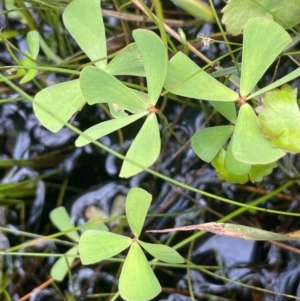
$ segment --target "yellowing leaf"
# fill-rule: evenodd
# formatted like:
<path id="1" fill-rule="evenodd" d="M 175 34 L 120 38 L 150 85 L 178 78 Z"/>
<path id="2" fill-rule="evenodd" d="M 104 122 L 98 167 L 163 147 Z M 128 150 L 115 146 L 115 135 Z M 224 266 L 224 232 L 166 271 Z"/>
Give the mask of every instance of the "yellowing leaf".
<path id="1" fill-rule="evenodd" d="M 273 145 L 282 149 L 288 152 L 296 153 L 300 152 L 300 115 L 299 108 L 297 104 L 296 94 L 296 90 L 288 85 L 284 85 L 281 89 L 278 89 L 268 92 L 263 100 L 263 104 L 259 109 L 258 122 L 262 129 L 263 133 L 271 139 Z"/>
<path id="2" fill-rule="evenodd" d="M 272 163 L 263 165 L 252 165 L 250 170 L 248 174 L 249 174 L 250 181 L 253 183 L 257 182 L 261 182 L 263 178 L 264 177 L 272 173 L 273 169 L 277 167 L 277 163 L 275 162 Z"/>
<path id="3" fill-rule="evenodd" d="M 227 4 L 223 10 L 224 15 L 223 16 L 222 21 L 226 26 L 226 30 L 232 34 L 237 35 L 242 32 L 247 22 L 250 18 L 257 17 L 264 17 L 270 19 L 275 19 L 281 25 L 286 28 L 292 27 L 298 24 L 300 21 L 299 17 L 300 13 L 300 0 L 285 1 L 281 0 L 261 0 L 257 1 L 251 0 L 229 0 Z"/>
<path id="4" fill-rule="evenodd" d="M 227 182 L 244 184 L 250 180 L 253 183 L 262 181 L 263 177 L 269 175 L 272 171 L 277 165 L 276 163 L 273 163 L 261 165 L 249 165 L 238 161 L 232 156 L 230 148 L 231 143 L 230 142 L 229 149 L 227 152 L 223 149 L 219 152 L 217 156 L 213 159 L 211 163 L 216 170 L 219 179 L 227 180 Z M 226 153 L 229 152 L 229 154 Z"/>
<path id="5" fill-rule="evenodd" d="M 217 156 L 211 161 L 212 166 L 214 167 L 217 173 L 219 179 L 225 180 L 225 181 L 233 183 L 237 183 L 242 184 L 246 183 L 249 179 L 247 174 L 238 175 L 233 173 L 229 172 L 225 166 L 224 159 L 225 161 L 226 151 L 223 149 L 221 149 Z"/>

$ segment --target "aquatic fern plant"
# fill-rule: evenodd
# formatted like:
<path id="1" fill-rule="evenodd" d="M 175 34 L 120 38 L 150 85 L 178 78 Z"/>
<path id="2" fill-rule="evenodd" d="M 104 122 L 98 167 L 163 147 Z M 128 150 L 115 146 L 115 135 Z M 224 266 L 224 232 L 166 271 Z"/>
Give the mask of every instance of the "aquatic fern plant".
<path id="1" fill-rule="evenodd" d="M 106 104 L 113 119 L 95 125 L 80 134 L 76 141 L 76 146 L 81 147 L 143 118 L 143 124 L 128 150 L 120 172 L 120 177 L 131 177 L 151 166 L 159 157 L 161 145 L 159 123 L 161 119 L 167 127 L 168 122 L 157 106 L 159 97 L 168 93 L 209 102 L 227 120 L 221 125 L 202 129 L 193 135 L 191 142 L 194 151 L 204 162 L 211 162 L 220 178 L 229 182 L 244 183 L 248 181 L 259 182 L 275 168 L 278 160 L 288 153 L 300 153 L 299 140 L 300 118 L 295 89 L 285 83 L 300 76 L 300 68 L 269 85 L 260 89 L 256 86 L 268 68 L 285 50 L 293 41 L 285 28 L 295 25 L 298 20 L 286 18 L 281 25 L 269 17 L 243 17 L 243 23 L 236 26 L 238 32 L 243 30 L 243 46 L 241 69 L 230 72 L 219 67 L 228 77 L 229 84 L 224 84 L 193 62 L 185 53 L 178 52 L 169 60 L 167 46 L 158 35 L 149 30 L 139 29 L 133 32 L 134 42 L 124 48 L 108 63 L 105 30 L 99 0 L 77 0 L 73 0 L 64 11 L 63 20 L 67 29 L 91 62 L 79 72 L 73 72 L 78 78 L 45 88 L 37 94 L 33 103 L 35 114 L 42 124 L 51 131 L 58 132 L 76 112 L 86 105 Z M 78 254 L 84 264 L 92 264 L 102 260 L 106 260 L 129 249 L 120 277 L 119 290 L 122 297 L 127 300 L 148 300 L 154 297 L 160 292 L 161 288 L 151 267 L 155 262 L 148 263 L 143 249 L 157 259 L 173 264 L 183 262 L 181 256 L 171 248 L 158 244 L 150 244 L 140 240 L 141 231 L 152 197 L 141 188 L 134 188 L 129 192 L 126 202 L 126 215 L 134 237 L 129 237 L 109 232 L 102 223 L 85 225 L 87 229 L 80 237 L 65 210 L 60 207 L 51 212 L 50 216 L 54 224 L 76 244 L 52 266 L 51 275 L 57 280 L 62 281 Z M 20 83 L 24 83 L 32 79 L 37 73 L 35 60 L 39 52 L 38 34 L 33 31 L 27 35 L 28 47 L 27 58 L 19 63 L 20 70 L 25 73 Z M 264 231 L 250 230 L 242 226 L 238 228 L 222 224 L 211 224 L 187 229 L 218 230 L 217 234 L 223 234 L 224 229 L 233 236 L 265 239 L 272 238 L 271 234 Z M 147 86 L 147 93 L 130 87 L 118 79 L 119 75 L 144 77 Z M 228 5 L 224 15 L 224 23 L 232 22 L 238 1 L 231 0 Z M 280 235 L 273 239 L 291 239 Z M 252 10 L 253 6 L 249 1 L 244 1 Z"/>
<path id="2" fill-rule="evenodd" d="M 62 231 L 66 231 L 69 238 L 80 245 L 73 247 L 55 263 L 51 270 L 51 274 L 56 280 L 61 281 L 65 276 L 69 268 L 73 262 L 78 251 L 79 251 L 81 262 L 85 265 L 96 263 L 103 260 L 106 260 L 120 253 L 129 248 L 129 250 L 123 265 L 119 281 L 119 291 L 122 298 L 126 300 L 135 301 L 151 300 L 161 292 L 161 287 L 145 255 L 143 249 L 157 259 L 167 263 L 174 264 L 183 263 L 184 259 L 173 249 L 168 246 L 159 244 L 153 244 L 141 241 L 139 238 L 152 198 L 150 194 L 144 190 L 136 187 L 129 190 L 126 200 L 126 216 L 133 235 L 133 238 L 114 233 L 109 232 L 105 225 L 103 228 L 103 221 L 94 221 L 94 224 L 87 224 L 84 232 L 79 239 L 77 231 L 67 231 L 74 227 L 64 208 L 60 207 L 53 210 L 50 215 L 53 223 Z"/>
<path id="3" fill-rule="evenodd" d="M 94 66 L 88 66 L 83 68 L 78 79 L 60 83 L 44 89 L 36 95 L 34 106 L 36 115 L 44 126 L 55 132 L 61 129 L 74 113 L 87 104 L 92 105 L 106 102 L 114 119 L 94 125 L 78 137 L 75 145 L 79 147 L 94 141 L 142 118 L 146 118 L 140 130 L 128 150 L 120 172 L 120 177 L 131 177 L 153 164 L 159 156 L 161 145 L 157 115 L 166 123 L 166 118 L 160 112 L 156 105 L 163 88 L 168 92 L 178 95 L 207 101 L 228 120 L 229 124 L 202 129 L 192 137 L 192 148 L 201 159 L 207 162 L 212 162 L 220 178 L 230 182 L 244 183 L 248 181 L 258 182 L 276 166 L 276 162 L 288 152 L 300 152 L 299 148 L 287 147 L 281 143 L 275 143 L 284 132 L 284 140 L 295 139 L 292 121 L 281 123 L 276 132 L 272 131 L 273 125 L 262 121 L 266 113 L 264 100 L 262 107 L 255 108 L 258 98 L 269 92 L 266 98 L 284 104 L 287 100 L 277 97 L 278 91 L 270 91 L 299 76 L 300 72 L 299 68 L 277 81 L 261 89 L 256 88 L 257 83 L 276 58 L 292 41 L 289 35 L 282 26 L 270 19 L 258 17 L 249 19 L 245 26 L 240 79 L 234 74 L 229 78 L 239 89 L 239 93 L 223 84 L 199 67 L 185 54 L 178 52 L 168 62 L 167 51 L 161 39 L 151 31 L 140 29 L 133 31 L 134 43 L 128 45 L 107 64 L 107 56 L 105 34 L 99 0 L 90 0 L 88 9 L 84 0 L 74 0 L 67 7 L 63 16 L 64 24 L 78 44 L 91 60 Z M 118 79 L 116 75 L 133 75 L 147 78 L 148 94 L 128 87 Z M 268 115 L 275 119 L 283 117 L 278 109 L 269 106 Z M 292 99 L 296 107 L 294 92 L 289 87 L 283 88 L 288 99 Z M 236 115 L 236 103 L 240 111 Z M 295 114 L 299 115 L 298 107 Z M 57 115 L 62 122 L 58 122 Z"/>

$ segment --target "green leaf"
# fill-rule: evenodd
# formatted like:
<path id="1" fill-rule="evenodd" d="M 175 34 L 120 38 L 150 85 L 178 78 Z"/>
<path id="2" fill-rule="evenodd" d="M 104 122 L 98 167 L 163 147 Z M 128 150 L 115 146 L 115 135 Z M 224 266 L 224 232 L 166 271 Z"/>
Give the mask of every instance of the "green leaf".
<path id="1" fill-rule="evenodd" d="M 234 101 L 239 98 L 238 94 L 222 84 L 210 75 L 200 68 L 190 59 L 186 55 L 181 52 L 179 52 L 169 61 L 167 74 L 164 86 L 165 88 L 174 94 L 186 97 L 211 101 Z"/>
<path id="2" fill-rule="evenodd" d="M 178 263 L 184 263 L 184 260 L 178 252 L 172 248 L 168 246 L 159 244 L 154 244 L 143 242 L 139 240 L 139 244 L 149 253 L 154 257 L 162 261 L 175 264 Z"/>
<path id="3" fill-rule="evenodd" d="M 264 177 L 272 173 L 273 169 L 277 167 L 277 165 L 274 161 L 274 163 L 272 163 L 264 165 L 252 165 L 250 170 L 249 173 L 249 177 L 251 182 L 253 183 L 257 182 L 261 182 L 263 178 Z"/>
<path id="4" fill-rule="evenodd" d="M 227 149 L 224 161 L 225 168 L 231 173 L 237 175 L 242 175 L 246 174 L 250 171 L 251 167 L 251 165 L 238 161 L 237 161 L 233 155 L 232 150 L 232 139 L 231 139 Z"/>
<path id="5" fill-rule="evenodd" d="M 66 8 L 63 14 L 63 21 L 67 29 L 83 51 L 84 51 L 91 61 L 98 61 L 94 64 L 100 68 L 105 68 L 107 64 L 106 55 L 107 57 L 105 29 L 102 18 L 102 14 L 100 4 L 100 0 L 88 0 L 88 6 L 86 0 L 73 0 Z"/>
<path id="6" fill-rule="evenodd" d="M 129 225 L 133 234 L 137 237 L 139 237 L 150 205 L 153 196 L 143 189 L 135 187 L 129 190 L 126 200 L 126 214 Z"/>
<path id="7" fill-rule="evenodd" d="M 298 68 L 293 71 L 285 76 L 269 85 L 268 86 L 261 89 L 250 95 L 246 98 L 247 100 L 255 97 L 278 87 L 298 77 L 300 77 L 300 68 Z"/>
<path id="8" fill-rule="evenodd" d="M 252 108 L 249 104 L 245 104 L 241 106 L 237 120 L 232 138 L 232 152 L 234 157 L 239 161 L 249 164 L 266 164 L 274 162 L 285 155 L 284 151 L 278 148 L 273 147 L 271 141 L 265 137 L 264 137 L 261 129 L 257 123 L 257 117 Z"/>
<path id="9" fill-rule="evenodd" d="M 140 52 L 146 75 L 150 104 L 154 106 L 157 102 L 161 92 L 166 75 L 167 70 L 168 60 L 167 52 L 163 43 L 159 37 L 153 32 L 148 30 L 142 29 L 138 29 L 133 31 L 133 36 Z"/>
<path id="10" fill-rule="evenodd" d="M 20 79 L 20 84 L 23 84 L 28 82 L 35 78 L 35 77 L 38 73 L 38 70 L 36 69 L 18 69 L 18 70 L 17 74 L 25 72 L 25 74 L 21 80 Z M 32 59 L 26 58 L 26 59 L 19 61 L 19 64 L 23 66 L 28 66 L 32 67 L 36 64 L 35 63 Z"/>
<path id="11" fill-rule="evenodd" d="M 221 114 L 232 123 L 235 123 L 236 121 L 236 116 L 237 118 L 235 103 L 233 102 L 212 101 L 211 101 L 210 100 L 210 104 Z"/>
<path id="12" fill-rule="evenodd" d="M 197 155 L 205 162 L 210 162 L 218 153 L 225 143 L 229 138 L 232 134 L 234 127 L 230 125 L 226 125 L 224 126 L 219 126 L 202 129 L 193 135 L 191 143 L 192 148 Z"/>
<path id="13" fill-rule="evenodd" d="M 193 16 L 205 22 L 207 22 L 214 23 L 215 19 L 212 9 L 205 3 L 203 1 L 195 0 L 172 0 L 173 3 L 181 8 Z"/>
<path id="14" fill-rule="evenodd" d="M 130 159 L 136 162 L 145 167 L 149 167 L 155 162 L 159 155 L 161 146 L 160 136 L 158 123 L 156 115 L 152 112 L 147 118 L 139 132 L 135 138 L 126 154 L 126 158 Z M 137 174 L 144 169 L 127 162 L 129 161 L 124 161 L 120 172 L 119 176 L 127 178 Z"/>
<path id="15" fill-rule="evenodd" d="M 142 100 L 146 103 L 149 104 L 149 95 L 147 93 L 141 92 L 141 91 L 129 88 L 130 91 L 135 94 L 138 98 Z"/>
<path id="16" fill-rule="evenodd" d="M 129 89 L 113 76 L 102 70 L 98 68 L 89 66 L 84 68 L 81 72 L 80 77 L 80 86 L 83 94 L 85 98 L 90 105 L 97 103 L 104 103 L 119 104 L 127 107 L 132 109 L 130 110 L 136 112 L 139 111 L 145 111 L 149 105 L 139 98 Z"/>
<path id="17" fill-rule="evenodd" d="M 128 254 L 123 266 L 119 282 L 119 289 L 121 297 L 126 300 L 135 301 L 143 301 L 150 300 L 157 296 L 161 291 L 161 287 L 143 252 L 138 243 L 134 241 L 131 246 Z"/>
<path id="18" fill-rule="evenodd" d="M 63 207 L 57 207 L 50 212 L 50 218 L 53 224 L 61 231 L 65 231 L 74 228 L 74 226 L 65 208 Z M 72 240 L 76 242 L 80 241 L 79 240 L 79 235 L 77 231 L 73 231 L 65 234 L 67 236 Z"/>
<path id="19" fill-rule="evenodd" d="M 288 152 L 296 153 L 300 152 L 300 114 L 297 102 L 296 90 L 289 85 L 285 85 L 280 89 L 273 90 L 265 94 L 265 98 L 263 100 L 263 104 L 259 109 L 258 123 L 261 127 L 264 134 L 272 140 L 272 144 Z"/>
<path id="20" fill-rule="evenodd" d="M 137 47 L 137 43 L 131 43 L 121 50 L 110 62 L 106 68 L 105 71 L 113 75 L 129 75 L 145 77 L 145 72 L 142 60 L 141 59 L 141 55 Z"/>
<path id="21" fill-rule="evenodd" d="M 75 142 L 76 147 L 83 146 L 89 143 L 113 132 L 139 119 L 149 113 L 146 111 L 144 112 L 120 118 L 110 120 L 103 122 L 100 123 L 91 127 L 82 133 L 85 135 L 80 135 Z M 90 137 L 88 138 L 84 137 L 86 136 Z"/>
<path id="22" fill-rule="evenodd" d="M 244 30 L 243 48 L 242 57 L 242 67 L 240 88 L 241 96 L 247 96 L 251 91 L 268 68 L 287 45 L 292 42 L 292 40 L 286 31 L 274 21 L 263 18 L 252 18 L 247 23 Z"/>
<path id="23" fill-rule="evenodd" d="M 238 0 L 231 0 L 225 6 L 222 11 L 223 12 L 222 23 L 226 25 L 226 30 L 233 35 L 237 35 L 241 33 L 249 19 L 256 17 L 263 17 L 267 19 L 271 19 L 272 21 L 272 16 L 258 3 L 256 3 L 252 0 L 244 0 L 241 2 Z M 260 4 L 267 1 L 270 2 L 269 0 L 260 0 Z M 237 16 L 242 16 L 238 18 Z"/>
<path id="24" fill-rule="evenodd" d="M 69 270 L 72 264 L 75 260 L 78 253 L 78 246 L 75 246 L 70 249 L 61 257 L 55 262 L 50 271 L 50 275 L 57 281 L 62 281 L 65 277 Z"/>
<path id="25" fill-rule="evenodd" d="M 132 241 L 129 237 L 127 237 L 109 232 L 102 231 L 96 230 L 87 230 L 81 235 L 79 243 L 79 252 L 81 260 L 84 265 L 95 263 L 109 258 L 114 256 L 121 252 L 127 248 L 131 245 Z"/>
<path id="26" fill-rule="evenodd" d="M 222 11 L 224 13 L 222 21 L 226 26 L 226 30 L 232 34 L 237 35 L 242 32 L 247 22 L 250 18 L 257 17 L 264 17 L 270 19 L 274 18 L 279 23 L 286 28 L 292 27 L 299 24 L 300 6 L 300 0 L 287 1 L 277 0 L 258 0 L 260 1 L 246 0 L 241 1 L 239 0 L 230 0 Z"/>
<path id="27" fill-rule="evenodd" d="M 221 149 L 217 156 L 211 161 L 212 166 L 214 167 L 217 173 L 219 179 L 224 180 L 231 183 L 237 183 L 242 184 L 247 183 L 249 179 L 247 174 L 239 175 L 229 172 L 225 166 L 224 159 L 225 161 L 226 151 L 223 149 Z"/>
<path id="28" fill-rule="evenodd" d="M 31 53 L 33 59 L 36 60 L 37 57 L 39 52 L 39 33 L 36 31 L 31 31 L 27 33 L 27 41 L 30 53 Z"/>
<path id="29" fill-rule="evenodd" d="M 58 132 L 63 126 L 71 117 L 74 113 L 84 106 L 85 100 L 81 92 L 78 79 L 69 81 L 57 84 L 46 88 L 37 93 L 35 97 L 35 101 L 33 105 L 33 108 L 36 116 L 43 125 L 43 126 L 53 132 Z M 57 120 L 56 116 L 57 117 L 61 120 Z"/>

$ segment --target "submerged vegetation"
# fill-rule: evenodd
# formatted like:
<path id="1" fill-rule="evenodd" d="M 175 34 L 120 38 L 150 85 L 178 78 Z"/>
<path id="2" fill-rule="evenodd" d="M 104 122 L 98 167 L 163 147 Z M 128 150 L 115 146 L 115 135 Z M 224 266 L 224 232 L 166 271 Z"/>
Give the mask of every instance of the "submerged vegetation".
<path id="1" fill-rule="evenodd" d="M 297 99 L 300 73 L 299 60 L 299 28 L 300 0 L 295 0 L 283 5 L 275 1 L 218 1 L 104 1 L 96 0 L 18 1 L 3 0 L 1 23 L 2 56 L 0 125 L 2 181 L 0 188 L 0 300 L 141 300 L 271 300 L 275 298 L 294 298 L 299 295 L 297 264 L 299 249 L 299 194 L 300 113 Z M 221 237 L 208 236 L 206 232 L 215 233 Z M 265 245 L 254 241 L 268 241 Z"/>

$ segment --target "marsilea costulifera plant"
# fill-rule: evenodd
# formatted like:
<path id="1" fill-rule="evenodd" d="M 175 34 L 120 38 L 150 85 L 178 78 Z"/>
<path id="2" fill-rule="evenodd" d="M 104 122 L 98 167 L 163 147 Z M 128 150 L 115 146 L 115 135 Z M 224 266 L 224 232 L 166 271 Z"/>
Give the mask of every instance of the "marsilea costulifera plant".
<path id="1" fill-rule="evenodd" d="M 57 280 L 61 281 L 65 276 L 75 257 L 79 250 L 81 262 L 86 265 L 96 263 L 100 261 L 108 259 L 120 253 L 129 248 L 129 250 L 123 265 L 119 281 L 119 291 L 121 296 L 124 300 L 135 301 L 151 300 L 161 292 L 161 287 L 144 253 L 143 249 L 157 259 L 172 264 L 184 263 L 184 259 L 173 249 L 167 246 L 159 244 L 153 244 L 144 242 L 139 239 L 142 229 L 152 198 L 151 194 L 140 188 L 131 188 L 128 193 L 126 200 L 126 215 L 133 237 L 131 238 L 118 234 L 109 232 L 105 225 L 100 223 L 91 225 L 94 229 L 90 230 L 90 224 L 86 229 L 79 239 L 77 231 L 67 232 L 67 235 L 75 242 L 79 244 L 70 249 L 67 253 L 56 262 L 51 271 L 51 275 Z M 70 230 L 74 227 L 63 206 L 53 210 L 50 215 L 53 223 L 62 231 Z"/>
<path id="2" fill-rule="evenodd" d="M 82 146 L 123 127 L 147 115 L 143 125 L 127 152 L 126 157 L 137 162 L 141 165 L 147 167 L 153 164 L 159 155 L 161 146 L 158 122 L 156 115 L 157 110 L 155 106 L 160 95 L 166 75 L 168 62 L 167 51 L 160 38 L 151 31 L 141 29 L 134 31 L 133 35 L 135 42 L 125 47 L 108 65 L 106 59 L 106 41 L 99 0 L 91 0 L 88 5 L 84 0 L 76 0 L 68 5 L 63 15 L 64 24 L 82 49 L 96 66 L 87 66 L 81 71 L 79 79 L 55 85 L 45 89 L 36 95 L 35 113 L 45 127 L 56 132 L 64 125 L 56 121 L 49 112 L 57 115 L 66 122 L 73 114 L 87 103 L 91 105 L 99 103 L 107 103 L 114 119 L 101 123 L 90 128 L 76 140 L 76 146 Z M 127 75 L 146 76 L 148 89 L 147 94 L 127 87 L 115 77 L 117 75 Z M 144 170 L 124 160 L 120 173 L 120 177 L 130 177 Z M 38 104 L 47 105 L 48 111 L 41 110 Z M 52 99 L 60 99 L 56 104 Z"/>
<path id="3" fill-rule="evenodd" d="M 120 295 L 126 300 L 135 301 L 150 300 L 160 293 L 161 287 L 144 254 L 143 249 L 156 258 L 162 261 L 172 264 L 184 262 L 183 258 L 173 249 L 164 245 L 147 243 L 140 240 L 139 238 L 152 198 L 151 194 L 140 188 L 131 188 L 126 199 L 126 216 L 134 238 L 131 238 L 108 232 L 93 230 L 89 230 L 83 233 L 79 242 L 79 251 L 81 260 L 83 264 L 91 264 L 114 256 L 128 248 L 129 250 L 123 265 L 119 281 L 119 287 Z"/>
<path id="4" fill-rule="evenodd" d="M 192 147 L 199 157 L 207 162 L 212 162 L 220 177 L 230 182 L 246 183 L 249 179 L 253 182 L 261 181 L 263 176 L 269 174 L 276 165 L 276 161 L 288 152 L 300 152 L 300 136 L 295 129 L 294 122 L 295 118 L 286 116 L 297 115 L 298 123 L 300 118 L 295 91 L 288 86 L 284 86 L 281 93 L 276 90 L 271 90 L 299 76 L 300 68 L 268 86 L 251 94 L 260 78 L 275 59 L 292 40 L 286 31 L 273 20 L 261 18 L 252 18 L 247 23 L 244 29 L 243 47 L 240 86 L 240 95 L 214 80 L 197 66 L 191 60 L 181 53 L 177 54 L 169 61 L 168 72 L 164 86 L 168 90 L 184 80 L 185 82 L 172 90 L 171 92 L 183 96 L 209 100 L 221 114 L 233 124 L 228 125 L 206 128 L 196 133 L 192 138 Z M 269 114 L 273 121 L 278 123 L 276 133 L 267 135 L 275 124 L 261 123 L 262 116 L 257 117 L 253 107 L 246 101 L 263 94 L 268 91 L 264 99 L 272 99 L 273 103 L 268 102 Z M 296 147 L 292 148 L 286 145 L 274 144 L 274 134 L 278 138 L 285 132 L 293 131 L 293 138 L 290 134 L 286 140 L 295 140 Z M 262 106 L 256 109 L 259 114 L 266 111 L 266 103 L 263 99 Z M 274 108 L 278 106 L 285 107 L 285 116 Z M 238 102 L 240 108 L 237 118 L 234 101 Z M 230 139 L 226 151 L 222 146 Z M 282 97 L 278 98 L 279 93 Z"/>
<path id="5" fill-rule="evenodd" d="M 187 55 L 178 52 L 168 61 L 167 51 L 161 39 L 151 31 L 139 29 L 133 32 L 134 43 L 128 45 L 107 64 L 107 56 L 104 25 L 102 18 L 99 0 L 90 0 L 88 4 L 83 0 L 73 0 L 67 7 L 63 15 L 64 24 L 78 44 L 95 65 L 83 68 L 78 79 L 62 83 L 46 88 L 36 95 L 34 107 L 36 115 L 45 127 L 52 131 L 56 132 L 62 128 L 64 124 L 53 117 L 54 114 L 66 123 L 72 115 L 86 104 L 106 103 L 114 119 L 93 126 L 77 139 L 76 146 L 82 146 L 142 118 L 147 117 L 125 157 L 139 163 L 139 167 L 124 160 L 120 173 L 120 177 L 131 177 L 144 169 L 140 166 L 149 167 L 154 163 L 160 152 L 160 137 L 157 116 L 158 110 L 155 106 L 163 87 L 174 94 L 208 101 L 227 119 L 229 124 L 204 129 L 196 133 L 192 138 L 192 148 L 200 158 L 207 162 L 212 162 L 220 177 L 228 181 L 243 183 L 249 180 L 254 182 L 260 181 L 264 175 L 269 174 L 276 165 L 276 161 L 289 152 L 300 152 L 299 147 L 290 147 L 281 143 L 275 143 L 284 132 L 285 141 L 295 139 L 298 146 L 299 137 L 297 129 L 286 117 L 289 111 L 283 116 L 278 109 L 272 111 L 273 107 L 265 102 L 280 102 L 283 106 L 288 103 L 293 107 L 293 113 L 299 120 L 299 112 L 294 92 L 287 85 L 281 90 L 269 91 L 299 76 L 300 68 L 261 90 L 257 89 L 256 84 L 276 58 L 292 40 L 289 34 L 275 21 L 263 18 L 251 18 L 247 23 L 244 32 L 241 75 L 239 81 L 239 94 L 221 83 L 196 65 Z M 115 75 L 131 75 L 147 78 L 148 94 L 126 87 Z M 281 121 L 276 133 L 269 128 L 274 126 L 264 121 L 261 113 Z M 262 105 L 254 111 L 254 107 L 246 102 L 266 93 Z M 235 102 L 241 107 L 237 116 Z M 276 98 L 279 94 L 285 98 Z M 272 110 L 267 112 L 266 106 Z"/>

